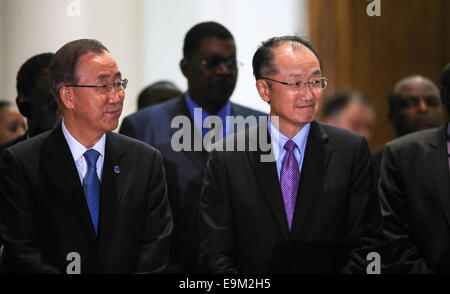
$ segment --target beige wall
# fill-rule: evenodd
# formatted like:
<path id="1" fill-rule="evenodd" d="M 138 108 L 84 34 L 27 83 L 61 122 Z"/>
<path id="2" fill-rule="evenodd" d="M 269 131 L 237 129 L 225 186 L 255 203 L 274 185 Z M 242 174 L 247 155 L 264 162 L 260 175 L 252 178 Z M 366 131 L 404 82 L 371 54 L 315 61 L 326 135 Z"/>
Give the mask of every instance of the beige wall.
<path id="1" fill-rule="evenodd" d="M 0 0 L 0 41 L 0 96 L 13 101 L 16 95 L 15 82 L 17 71 L 26 59 L 36 54 L 49 51 L 54 52 L 68 41 L 80 38 L 95 38 L 101 41 L 110 51 L 118 63 L 120 69 L 130 82 L 126 92 L 126 98 L 122 118 L 136 110 L 136 97 L 145 86 L 157 80 L 168 79 L 174 82 L 184 91 L 187 84 L 179 68 L 179 62 L 182 56 L 182 46 L 185 33 L 196 23 L 213 20 L 221 23 L 230 29 L 236 40 L 238 57 L 244 64 L 240 70 L 236 89 L 231 100 L 267 112 L 269 107 L 258 96 L 252 74 L 251 59 L 260 42 L 272 36 L 297 33 L 307 36 L 306 0 L 129 0 Z M 80 16 L 68 16 L 67 6 L 77 1 L 81 4 Z"/>

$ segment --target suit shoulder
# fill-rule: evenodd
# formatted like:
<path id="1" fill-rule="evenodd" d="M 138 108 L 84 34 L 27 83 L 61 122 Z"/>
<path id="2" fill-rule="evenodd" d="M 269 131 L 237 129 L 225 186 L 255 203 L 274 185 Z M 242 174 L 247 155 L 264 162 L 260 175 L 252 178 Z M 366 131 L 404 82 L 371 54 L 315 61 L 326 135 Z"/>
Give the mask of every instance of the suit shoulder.
<path id="1" fill-rule="evenodd" d="M 331 140 L 336 142 L 348 144 L 354 144 L 358 143 L 359 144 L 362 140 L 366 139 L 361 135 L 355 132 L 345 129 L 324 123 L 320 122 L 317 122 L 319 127 L 323 129 L 328 136 L 329 136 Z"/>
<path id="2" fill-rule="evenodd" d="M 265 113 L 251 108 L 237 104 L 232 102 L 231 104 L 234 113 L 231 114 L 236 115 L 240 115 L 247 116 L 251 115 L 256 116 L 266 116 L 267 114 Z"/>
<path id="3" fill-rule="evenodd" d="M 151 154 L 160 154 L 160 153 L 156 148 L 141 141 L 121 134 L 111 132 L 110 134 L 111 138 L 113 138 L 116 143 L 119 144 L 127 150 L 131 150 L 133 152 L 145 152 Z"/>
<path id="4" fill-rule="evenodd" d="M 417 145 L 421 145 L 426 142 L 437 139 L 440 135 L 444 136 L 445 134 L 441 127 L 437 128 L 429 129 L 411 133 L 395 139 L 387 143 L 386 147 L 402 148 L 409 147 Z"/>
<path id="5" fill-rule="evenodd" d="M 52 131 L 48 131 L 43 133 L 27 139 L 23 140 L 12 145 L 7 147 L 7 148 L 12 150 L 17 154 L 28 154 L 32 155 L 37 154 L 37 152 L 48 137 Z"/>

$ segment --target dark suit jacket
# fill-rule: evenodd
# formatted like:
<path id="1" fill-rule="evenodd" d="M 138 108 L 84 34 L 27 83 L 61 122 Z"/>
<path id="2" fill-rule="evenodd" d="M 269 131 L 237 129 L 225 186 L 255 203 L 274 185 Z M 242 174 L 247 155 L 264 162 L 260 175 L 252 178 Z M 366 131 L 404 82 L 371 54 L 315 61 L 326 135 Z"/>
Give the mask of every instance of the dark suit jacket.
<path id="1" fill-rule="evenodd" d="M 294 216 L 292 230 L 288 228 L 282 194 L 275 162 L 261 162 L 260 156 L 269 152 L 255 151 L 211 152 L 207 166 L 201 198 L 201 265 L 204 272 L 223 273 L 332 273 L 340 272 L 349 273 L 359 272 L 366 273 L 366 254 L 375 250 L 381 236 L 382 222 L 376 188 L 372 172 L 370 151 L 366 140 L 361 136 L 345 130 L 314 121 L 311 125 L 306 146 Z M 238 135 L 252 142 L 260 130 L 255 128 Z M 267 132 L 267 123 L 258 126 Z"/>
<path id="2" fill-rule="evenodd" d="M 120 129 L 120 133 L 133 137 L 157 148 L 162 154 L 167 174 L 168 194 L 174 217 L 174 229 L 171 239 L 171 266 L 168 272 L 173 273 L 191 273 L 195 271 L 196 263 L 198 256 L 199 239 L 198 234 L 198 209 L 203 172 L 208 156 L 207 151 L 187 151 L 175 152 L 171 146 L 171 138 L 180 128 L 171 128 L 172 119 L 177 116 L 185 116 L 191 121 L 191 142 L 193 146 L 195 135 L 201 142 L 201 135 L 195 128 L 188 108 L 184 96 L 144 109 L 125 118 Z M 252 115 L 257 116 L 263 116 L 263 113 L 232 103 L 230 111 L 232 116 L 241 115 L 245 117 Z"/>
<path id="3" fill-rule="evenodd" d="M 441 272 L 450 272 L 450 179 L 447 155 L 446 130 L 447 124 L 442 127 L 413 133 L 397 139 L 387 144 L 384 150 L 381 172 L 381 178 L 379 187 L 385 226 L 384 232 L 388 247 L 391 248 L 392 258 L 389 265 L 392 271 L 414 273 Z"/>
<path id="4" fill-rule="evenodd" d="M 26 140 L 28 136 L 28 132 L 25 133 L 25 134 L 17 138 L 0 144 L 0 157 L 4 149 L 11 147 L 16 144 Z M 0 273 L 4 272 L 3 271 L 3 265 L 2 254 L 2 250 L 0 250 Z M 3 192 L 3 185 L 0 185 L 0 196 Z M 0 235 L 0 247 L 2 247 L 3 241 L 1 238 L 1 233 Z"/>
<path id="5" fill-rule="evenodd" d="M 100 273 L 161 272 L 168 265 L 168 238 L 172 228 L 172 218 L 166 194 L 166 185 L 161 156 L 158 151 L 140 142 L 115 133 L 107 133 L 100 199 L 99 231 L 96 237 L 82 187 L 71 152 L 59 126 L 53 130 L 34 137 L 6 149 L 2 155 L 0 163 L 0 180 L 6 191 L 0 196 L 0 221 L 2 228 L 1 233 L 5 244 L 4 259 L 6 272 L 65 273 L 69 261 L 65 260 L 69 252 L 78 252 L 81 257 L 81 273 Z M 117 165 L 120 169 L 119 174 L 113 171 Z"/>
<path id="6" fill-rule="evenodd" d="M 376 180 L 378 181 L 380 177 L 380 171 L 382 158 L 384 149 L 381 149 L 377 151 L 372 153 L 373 164 L 374 168 L 374 172 Z"/>
<path id="7" fill-rule="evenodd" d="M 28 132 L 25 133 L 25 134 L 15 139 L 5 142 L 4 141 L 1 145 L 0 143 L 0 156 L 4 149 L 11 147 L 16 144 L 26 140 L 28 136 Z"/>

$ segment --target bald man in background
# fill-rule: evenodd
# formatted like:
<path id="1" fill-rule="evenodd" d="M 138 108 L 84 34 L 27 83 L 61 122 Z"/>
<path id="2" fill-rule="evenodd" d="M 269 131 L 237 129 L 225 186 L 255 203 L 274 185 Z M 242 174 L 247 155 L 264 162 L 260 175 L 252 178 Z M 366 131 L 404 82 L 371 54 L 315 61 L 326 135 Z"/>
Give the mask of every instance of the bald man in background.
<path id="1" fill-rule="evenodd" d="M 392 124 L 397 138 L 413 132 L 434 128 L 442 125 L 444 118 L 443 106 L 440 97 L 439 89 L 434 82 L 423 76 L 416 75 L 403 78 L 395 84 L 388 98 L 389 108 L 388 117 Z M 375 170 L 375 174 L 379 179 L 381 162 L 384 148 L 373 154 L 374 166 Z"/>
<path id="2" fill-rule="evenodd" d="M 384 221 L 384 235 L 392 255 L 389 259 L 385 257 L 385 262 L 389 265 L 390 271 L 405 273 L 450 273 L 450 231 L 449 227 L 450 213 L 450 163 L 449 159 L 450 149 L 450 124 L 446 122 L 435 128 L 421 131 L 406 135 L 390 142 L 385 146 L 382 162 L 379 189 Z M 442 100 L 450 115 L 450 63 L 443 70 L 441 78 L 442 85 L 441 94 Z M 413 81 L 423 85 L 423 93 L 431 93 L 425 98 L 431 106 L 435 88 L 427 81 L 417 79 Z M 430 122 L 425 120 L 416 120 L 424 124 Z M 443 112 L 435 111 L 434 116 Z"/>

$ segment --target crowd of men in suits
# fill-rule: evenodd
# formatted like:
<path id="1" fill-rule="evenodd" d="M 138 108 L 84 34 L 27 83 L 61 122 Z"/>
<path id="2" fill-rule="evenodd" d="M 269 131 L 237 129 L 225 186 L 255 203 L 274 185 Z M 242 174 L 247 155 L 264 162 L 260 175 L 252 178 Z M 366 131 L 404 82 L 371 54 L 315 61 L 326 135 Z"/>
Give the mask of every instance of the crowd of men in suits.
<path id="1" fill-rule="evenodd" d="M 29 59 L 20 69 L 17 78 L 17 106 L 28 122 L 28 132 L 15 140 L 0 144 L 0 242 L 3 246 L 0 258 L 5 273 L 221 273 L 367 273 L 370 253 L 379 253 L 382 273 L 429 273 L 450 272 L 450 125 L 442 119 L 442 102 L 450 110 L 450 64 L 443 69 L 441 91 L 428 79 L 418 76 L 409 77 L 397 83 L 390 97 L 390 116 L 399 137 L 373 156 L 363 135 L 316 120 L 327 84 L 319 54 L 310 42 L 297 36 L 273 37 L 261 43 L 252 59 L 257 93 L 271 107 L 268 115 L 229 101 L 237 80 L 236 44 L 229 30 L 214 21 L 194 25 L 186 34 L 180 68 L 188 83 L 187 91 L 174 98 L 179 89 L 168 83 L 153 85 L 148 91 L 169 90 L 171 99 L 142 109 L 124 118 L 118 134 L 113 131 L 118 127 L 128 82 L 108 49 L 97 40 L 81 39 L 67 43 L 55 53 L 40 54 Z M 176 150 L 173 139 L 180 126 L 174 126 L 173 120 L 182 117 L 190 123 L 180 143 L 190 148 Z M 365 99 L 344 98 L 333 110 L 334 119 L 348 105 L 370 107 Z M 244 124 L 230 123 L 229 117 L 243 117 Z M 213 133 L 212 149 L 202 144 Z M 207 121 L 216 117 L 214 128 Z"/>

